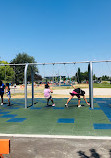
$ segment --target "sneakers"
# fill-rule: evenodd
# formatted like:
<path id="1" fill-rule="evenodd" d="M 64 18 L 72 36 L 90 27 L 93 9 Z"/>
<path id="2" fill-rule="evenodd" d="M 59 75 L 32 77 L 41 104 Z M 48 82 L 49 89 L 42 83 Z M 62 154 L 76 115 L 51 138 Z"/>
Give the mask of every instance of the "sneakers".
<path id="1" fill-rule="evenodd" d="M 3 105 L 3 103 L 0 104 Z"/>
<path id="2" fill-rule="evenodd" d="M 65 106 L 66 107 L 68 108 L 68 105 L 66 103 Z"/>
<path id="3" fill-rule="evenodd" d="M 81 105 L 78 105 L 78 107 L 81 107 Z"/>
<path id="4" fill-rule="evenodd" d="M 55 104 L 51 105 L 54 106 L 55 106 Z"/>
<path id="5" fill-rule="evenodd" d="M 10 103 L 7 105 L 10 106 Z"/>

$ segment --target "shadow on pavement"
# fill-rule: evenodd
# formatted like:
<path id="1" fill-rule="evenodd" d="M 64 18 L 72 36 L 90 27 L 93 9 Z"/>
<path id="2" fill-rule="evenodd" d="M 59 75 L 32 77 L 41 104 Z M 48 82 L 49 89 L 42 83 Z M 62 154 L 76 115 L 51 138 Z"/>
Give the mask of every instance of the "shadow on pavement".
<path id="1" fill-rule="evenodd" d="M 89 150 L 91 155 L 89 156 L 86 155 L 84 151 L 78 151 L 78 156 L 79 154 L 80 158 L 98 158 L 102 157 L 98 154 L 100 153 L 97 153 L 95 149 L 91 149 Z M 110 149 L 110 153 L 111 155 L 111 151 Z"/>

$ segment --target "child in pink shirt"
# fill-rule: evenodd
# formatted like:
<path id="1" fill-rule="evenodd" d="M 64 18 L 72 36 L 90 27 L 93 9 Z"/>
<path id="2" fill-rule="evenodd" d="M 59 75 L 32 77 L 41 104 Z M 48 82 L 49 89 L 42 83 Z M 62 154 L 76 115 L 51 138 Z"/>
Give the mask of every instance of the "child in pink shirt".
<path id="1" fill-rule="evenodd" d="M 50 99 L 52 101 L 53 105 L 51 106 L 55 106 L 54 102 L 50 93 L 53 93 L 52 88 L 51 90 L 48 84 L 46 84 L 45 87 L 44 92 L 44 96 L 47 100 L 47 106 L 49 102 Z"/>

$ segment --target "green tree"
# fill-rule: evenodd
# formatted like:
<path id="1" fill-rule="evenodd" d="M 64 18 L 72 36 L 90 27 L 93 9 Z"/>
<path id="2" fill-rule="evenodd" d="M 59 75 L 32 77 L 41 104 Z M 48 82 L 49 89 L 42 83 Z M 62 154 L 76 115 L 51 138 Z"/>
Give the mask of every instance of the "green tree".
<path id="1" fill-rule="evenodd" d="M 88 71 L 84 71 L 86 72 L 81 72 L 81 79 L 82 81 L 87 80 L 85 81 L 89 80 L 89 78 Z"/>
<path id="2" fill-rule="evenodd" d="M 8 81 L 12 82 L 14 78 L 14 73 L 13 68 L 9 65 L 4 66 L 4 64 L 8 64 L 8 62 L 4 61 L 0 61 L 0 64 L 2 64 L 0 67 L 0 80 L 4 80 L 6 82 L 10 82 Z"/>
<path id="3" fill-rule="evenodd" d="M 109 81 L 110 79 L 110 77 L 106 75 L 103 75 L 102 78 L 103 81 Z"/>
<path id="4" fill-rule="evenodd" d="M 10 63 L 13 64 L 18 64 L 23 63 L 21 64 L 26 63 L 37 63 L 34 58 L 35 57 L 30 56 L 26 53 L 22 52 L 24 53 L 21 53 L 17 54 L 15 58 L 13 60 L 12 59 Z M 15 75 L 15 82 L 18 83 L 23 83 L 24 77 L 24 70 L 25 66 L 21 65 L 23 66 L 16 66 L 14 67 Z M 30 81 L 31 81 L 31 67 L 33 69 L 34 75 L 35 77 L 35 74 L 37 78 L 37 76 L 38 70 L 36 65 L 31 65 L 33 66 L 29 66 L 27 72 L 27 80 Z"/>
<path id="5" fill-rule="evenodd" d="M 78 68 L 78 70 L 76 74 L 78 84 L 79 82 L 80 84 L 82 80 L 81 75 L 80 68 Z"/>
<path id="6" fill-rule="evenodd" d="M 95 74 L 93 76 L 93 80 L 97 80 L 97 78 Z"/>
<path id="7" fill-rule="evenodd" d="M 76 76 L 72 76 L 71 79 L 72 81 L 76 81 Z"/>

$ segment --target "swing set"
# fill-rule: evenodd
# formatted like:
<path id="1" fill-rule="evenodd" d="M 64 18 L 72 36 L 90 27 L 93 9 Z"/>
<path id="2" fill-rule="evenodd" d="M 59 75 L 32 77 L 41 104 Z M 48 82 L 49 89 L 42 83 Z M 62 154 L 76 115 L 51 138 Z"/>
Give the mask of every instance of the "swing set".
<path id="1" fill-rule="evenodd" d="M 28 106 L 28 102 L 27 93 L 28 95 L 27 88 L 27 72 L 29 65 L 31 68 L 31 80 L 32 84 L 31 85 L 32 89 L 31 87 L 32 91 L 31 89 L 32 97 L 32 106 L 34 103 L 34 76 L 33 67 L 32 69 L 33 65 L 37 65 L 39 66 L 44 65 L 42 66 L 49 65 L 64 65 L 64 66 L 72 64 L 75 65 L 79 63 L 84 64 L 82 63 L 86 63 L 88 64 L 89 80 L 89 102 L 91 106 L 92 110 L 94 108 L 93 99 L 93 65 L 94 63 L 107 62 L 111 62 L 111 60 L 106 60 L 104 61 L 91 61 L 75 62 L 66 62 L 50 63 L 31 63 L 15 64 L 0 64 L 0 66 L 8 66 L 6 65 L 13 66 L 22 66 L 22 67 L 24 66 L 25 67 L 24 72 L 24 85 L 25 101 L 25 108 L 29 107 Z M 65 68 L 67 76 L 69 76 L 67 69 Z M 5 72 L 5 80 L 6 78 L 6 70 Z M 59 83 L 59 87 L 61 85 L 60 81 Z M 53 82 L 54 80 L 54 75 L 53 77 Z M 54 70 L 53 71 L 54 73 Z M 45 77 L 45 74 L 44 75 Z"/>

